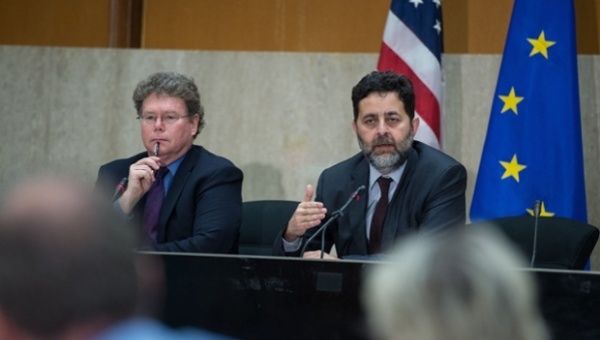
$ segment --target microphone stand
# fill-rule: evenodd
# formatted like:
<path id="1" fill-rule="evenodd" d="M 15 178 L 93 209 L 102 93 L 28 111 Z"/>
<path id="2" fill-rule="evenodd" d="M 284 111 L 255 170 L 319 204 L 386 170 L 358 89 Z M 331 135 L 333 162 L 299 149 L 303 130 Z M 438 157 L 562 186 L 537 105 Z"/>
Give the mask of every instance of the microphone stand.
<path id="1" fill-rule="evenodd" d="M 540 210 L 540 201 L 536 199 L 534 210 L 534 229 L 533 240 L 532 253 L 530 263 L 530 267 L 534 267 L 536 257 L 537 249 L 537 239 L 538 229 Z"/>
<path id="2" fill-rule="evenodd" d="M 350 197 L 341 208 L 332 213 L 329 219 L 312 235 L 308 239 L 305 243 L 301 250 L 300 255 L 302 258 L 309 243 L 312 242 L 317 235 L 322 234 L 321 241 L 320 258 L 323 259 L 324 250 L 325 246 L 325 233 L 327 228 L 331 223 L 344 215 L 344 211 L 350 204 L 358 195 L 361 191 L 366 189 L 365 185 L 361 185 L 352 193 Z"/>
<path id="3" fill-rule="evenodd" d="M 325 246 L 324 242 L 325 238 L 324 236 L 325 231 L 329 225 L 343 215 L 343 213 L 339 212 L 339 210 L 335 212 L 334 212 L 326 222 L 314 233 L 310 237 L 305 243 L 300 253 L 301 258 L 304 255 L 306 248 L 311 241 L 318 235 L 322 233 L 324 234 L 321 238 L 321 253 L 320 257 L 322 260 Z"/>

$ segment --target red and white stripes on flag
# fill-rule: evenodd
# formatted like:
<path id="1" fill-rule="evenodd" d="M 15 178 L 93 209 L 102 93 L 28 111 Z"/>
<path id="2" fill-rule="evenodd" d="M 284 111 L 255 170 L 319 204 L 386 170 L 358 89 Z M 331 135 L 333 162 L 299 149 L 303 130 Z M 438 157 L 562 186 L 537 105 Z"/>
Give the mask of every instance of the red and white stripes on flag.
<path id="1" fill-rule="evenodd" d="M 441 70 L 442 37 L 441 0 L 392 0 L 386 24 L 377 68 L 381 71 L 389 70 L 405 75 L 412 81 L 415 91 L 416 102 L 415 106 L 416 116 L 420 117 L 421 121 L 415 138 L 433 147 L 440 148 L 441 134 L 440 122 L 442 97 Z"/>

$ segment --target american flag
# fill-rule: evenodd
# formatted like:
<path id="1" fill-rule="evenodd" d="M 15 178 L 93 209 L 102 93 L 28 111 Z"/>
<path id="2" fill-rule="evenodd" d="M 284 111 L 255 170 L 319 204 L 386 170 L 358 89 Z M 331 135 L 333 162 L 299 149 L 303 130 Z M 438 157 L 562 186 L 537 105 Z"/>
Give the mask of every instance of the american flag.
<path id="1" fill-rule="evenodd" d="M 442 101 L 441 78 L 442 30 L 441 5 L 441 0 L 392 0 L 386 24 L 377 68 L 381 71 L 390 70 L 407 76 L 412 81 L 415 91 L 416 101 L 415 105 L 416 115 L 422 119 L 415 138 L 439 149 L 441 140 L 440 117 L 440 109 Z"/>

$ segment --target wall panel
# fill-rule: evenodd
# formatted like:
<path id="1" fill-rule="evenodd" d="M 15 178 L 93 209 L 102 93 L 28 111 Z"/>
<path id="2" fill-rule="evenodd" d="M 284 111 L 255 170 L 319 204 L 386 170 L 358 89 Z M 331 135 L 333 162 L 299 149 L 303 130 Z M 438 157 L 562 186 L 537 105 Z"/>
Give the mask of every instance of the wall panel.
<path id="1" fill-rule="evenodd" d="M 1 0 L 0 5 L 0 44 L 25 45 L 68 46 L 91 47 L 109 47 L 109 22 L 110 0 L 50 0 L 46 1 L 32 0 Z"/>
<path id="2" fill-rule="evenodd" d="M 145 0 L 143 47 L 150 48 L 164 48 L 218 50 L 308 51 L 367 52 L 378 51 L 389 4 L 389 0 L 256 0 L 252 1 L 238 0 Z"/>
<path id="3" fill-rule="evenodd" d="M 0 4 L 0 44 L 89 47 L 139 47 L 165 49 L 249 51 L 339 52 L 378 52 L 390 0 L 88 0 L 84 1 L 76 0 L 2 0 Z M 444 0 L 443 12 L 445 53 L 502 53 L 513 0 Z M 579 53 L 600 54 L 600 28 L 598 24 L 600 13 L 600 0 L 575 0 L 577 23 Z"/>

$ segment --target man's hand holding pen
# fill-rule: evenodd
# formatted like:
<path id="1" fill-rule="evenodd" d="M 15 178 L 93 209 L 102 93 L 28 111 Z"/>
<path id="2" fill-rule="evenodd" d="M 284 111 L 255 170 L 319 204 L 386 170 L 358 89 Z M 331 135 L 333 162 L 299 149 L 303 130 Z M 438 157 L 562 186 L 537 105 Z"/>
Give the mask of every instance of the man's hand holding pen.
<path id="1" fill-rule="evenodd" d="M 129 214 L 137 203 L 148 191 L 154 182 L 155 180 L 155 172 L 164 164 L 162 164 L 158 155 L 159 149 L 159 143 L 156 143 L 154 149 L 154 155 L 143 158 L 134 163 L 129 167 L 128 184 L 126 189 L 119 199 L 119 204 L 124 213 Z"/>

